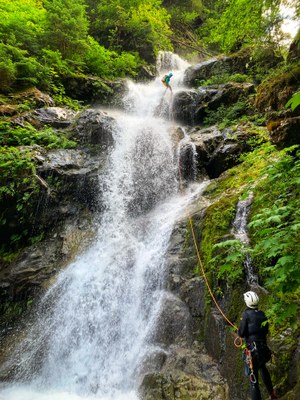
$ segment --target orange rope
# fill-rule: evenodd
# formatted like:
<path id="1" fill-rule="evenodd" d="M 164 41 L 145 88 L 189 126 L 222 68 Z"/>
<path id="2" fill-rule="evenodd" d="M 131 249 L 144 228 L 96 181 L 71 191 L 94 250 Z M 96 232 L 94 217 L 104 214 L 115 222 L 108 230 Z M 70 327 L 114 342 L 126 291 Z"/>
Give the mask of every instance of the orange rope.
<path id="1" fill-rule="evenodd" d="M 188 217 L 191 228 L 191 229 L 194 245 L 201 270 L 204 280 L 210 295 L 215 305 L 225 321 L 237 331 L 238 330 L 237 326 L 232 323 L 225 314 L 219 305 L 212 291 L 207 278 L 201 259 L 200 253 L 197 242 L 193 225 L 193 223 L 192 218 L 188 210 Z M 179 172 L 180 188 L 182 192 L 183 190 L 182 178 L 181 174 L 180 155 L 179 156 L 179 164 L 178 166 Z M 235 337 L 234 343 L 236 347 L 241 347 L 242 345 L 242 339 L 238 336 Z"/>

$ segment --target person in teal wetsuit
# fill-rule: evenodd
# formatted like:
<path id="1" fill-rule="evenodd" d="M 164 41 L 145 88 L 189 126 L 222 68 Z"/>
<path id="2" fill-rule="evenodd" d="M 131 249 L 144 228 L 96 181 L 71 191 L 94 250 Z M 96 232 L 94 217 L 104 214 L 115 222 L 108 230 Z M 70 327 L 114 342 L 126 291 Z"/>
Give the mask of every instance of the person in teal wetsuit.
<path id="1" fill-rule="evenodd" d="M 164 76 L 162 80 L 162 82 L 166 88 L 169 88 L 172 93 L 172 89 L 170 85 L 170 80 L 173 75 L 171 72 L 169 74 Z"/>

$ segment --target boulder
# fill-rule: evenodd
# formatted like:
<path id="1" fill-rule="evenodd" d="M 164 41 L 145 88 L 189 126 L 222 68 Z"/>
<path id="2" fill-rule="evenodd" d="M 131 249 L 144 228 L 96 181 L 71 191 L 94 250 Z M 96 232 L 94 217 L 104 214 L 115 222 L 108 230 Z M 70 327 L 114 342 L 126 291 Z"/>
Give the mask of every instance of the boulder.
<path id="1" fill-rule="evenodd" d="M 27 122 L 34 126 L 35 128 L 40 129 L 45 126 L 49 126 L 55 128 L 65 128 L 71 125 L 75 118 L 78 113 L 70 109 L 58 107 L 48 107 L 46 108 L 41 108 L 31 111 L 25 113 L 13 119 L 12 122 L 19 125 L 23 126 Z"/>
<path id="2" fill-rule="evenodd" d="M 210 78 L 215 75 L 231 74 L 235 73 L 246 74 L 248 65 L 250 59 L 249 55 L 245 53 L 228 57 L 213 58 L 192 66 L 188 68 L 185 72 L 184 80 L 184 84 L 191 88 L 198 85 L 201 81 L 206 80 Z"/>
<path id="3" fill-rule="evenodd" d="M 186 147 L 181 150 L 181 164 L 183 171 L 189 171 L 195 167 L 191 163 L 191 158 L 187 149 L 187 147 L 195 146 L 196 154 L 196 163 L 197 169 L 202 175 L 204 170 L 210 178 L 216 178 L 223 172 L 240 162 L 239 157 L 242 153 L 250 150 L 249 144 L 247 143 L 252 134 L 242 127 L 238 127 L 234 132 L 231 128 L 227 128 L 221 131 L 215 126 L 201 129 L 197 128 L 190 129 L 189 133 L 192 144 L 187 144 Z"/>
<path id="4" fill-rule="evenodd" d="M 140 395 L 143 400 L 172 400 L 176 399 L 189 400 L 203 400 L 207 399 L 224 400 L 229 400 L 227 385 L 218 372 L 217 366 L 211 358 L 205 353 L 204 349 L 196 346 L 194 350 L 190 350 L 178 347 L 172 348 L 160 372 L 145 374 L 139 389 Z"/>
<path id="5" fill-rule="evenodd" d="M 103 153 L 100 154 L 90 149 L 59 149 L 50 151 L 45 154 L 36 154 L 35 157 L 39 164 L 37 168 L 37 175 L 41 177 L 49 186 L 47 192 L 49 207 L 43 212 L 41 216 L 43 223 L 47 225 L 47 220 L 52 223 L 60 219 L 67 211 L 67 214 L 72 213 L 73 208 L 79 205 L 80 207 L 85 206 L 92 210 L 99 209 L 101 206 L 99 181 L 98 176 L 99 172 L 104 166 L 106 162 L 106 155 Z"/>
<path id="6" fill-rule="evenodd" d="M 172 112 L 174 117 L 177 121 L 185 123 L 189 125 L 195 125 L 203 122 L 204 119 L 208 114 L 222 105 L 230 105 L 235 103 L 242 97 L 246 97 L 254 91 L 254 85 L 249 83 L 235 83 L 230 83 L 219 85 L 213 85 L 205 87 L 200 87 L 194 90 L 182 91 L 175 94 L 172 107 Z"/>
<path id="7" fill-rule="evenodd" d="M 111 81 L 104 80 L 96 76 L 89 76 L 83 75 L 81 76 L 67 77 L 63 80 L 63 84 L 67 95 L 77 100 L 82 101 L 86 104 L 95 104 L 118 106 L 123 95 L 127 89 L 125 80 L 121 80 Z"/>
<path id="8" fill-rule="evenodd" d="M 185 303 L 175 296 L 170 293 L 166 292 L 161 302 L 162 306 L 158 316 L 157 322 L 156 324 L 157 328 L 155 332 L 153 332 L 151 341 L 164 347 L 174 344 L 188 345 L 192 343 L 193 339 L 191 325 L 192 327 L 192 321 L 190 313 Z"/>
<path id="9" fill-rule="evenodd" d="M 297 91 L 299 91 L 300 69 L 299 63 L 290 65 L 289 70 L 278 72 L 275 76 L 271 75 L 269 79 L 264 80 L 257 88 L 255 100 L 255 106 L 260 112 L 269 113 L 273 111 L 280 112 L 286 111 L 286 104 Z M 300 116 L 300 107 L 297 107 L 293 112 L 293 116 Z"/>
<path id="10" fill-rule="evenodd" d="M 80 143 L 89 144 L 99 144 L 105 147 L 111 146 L 114 142 L 113 136 L 113 132 L 116 127 L 116 121 L 105 112 L 100 110 L 94 109 L 87 109 L 78 115 L 78 117 L 70 129 L 74 136 L 78 139 Z"/>
<path id="11" fill-rule="evenodd" d="M 33 87 L 22 91 L 11 94 L 10 97 L 12 104 L 22 104 L 27 102 L 32 103 L 34 103 L 36 107 L 45 107 L 49 106 L 51 107 L 55 106 L 55 102 L 54 101 L 49 95 L 42 92 L 38 89 L 34 87 Z"/>
<path id="12" fill-rule="evenodd" d="M 269 137 L 272 144 L 276 145 L 277 148 L 281 149 L 295 145 L 300 145 L 300 117 L 298 116 L 296 117 L 292 117 L 268 122 L 267 127 L 269 131 Z"/>

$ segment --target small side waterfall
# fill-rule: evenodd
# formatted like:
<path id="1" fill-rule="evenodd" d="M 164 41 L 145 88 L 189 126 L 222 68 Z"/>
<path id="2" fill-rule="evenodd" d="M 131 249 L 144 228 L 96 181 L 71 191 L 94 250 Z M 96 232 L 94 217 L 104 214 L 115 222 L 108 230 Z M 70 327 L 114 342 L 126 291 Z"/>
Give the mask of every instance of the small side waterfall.
<path id="1" fill-rule="evenodd" d="M 56 282 L 45 295 L 37 312 L 37 318 L 26 337 L 12 355 L 6 367 L 11 369 L 16 377 L 16 385 L 7 385 L 0 389 L 0 400 L 69 400 L 88 399 L 111 400 L 137 400 L 135 392 L 139 368 L 148 348 L 148 340 L 154 328 L 164 289 L 164 258 L 174 223 L 195 193 L 187 190 L 184 196 L 178 193 L 177 171 L 178 167 L 178 155 L 171 136 L 172 129 L 171 122 L 156 113 L 163 97 L 164 89 L 159 78 L 147 85 L 128 82 L 128 95 L 124 99 L 126 114 L 116 110 L 110 111 L 117 123 L 114 133 L 114 146 L 109 155 L 109 161 L 105 172 L 98 178 L 104 190 L 104 210 L 99 222 L 97 239 L 90 248 L 61 273 Z M 162 68 L 174 68 L 174 88 L 180 82 L 186 63 L 175 56 L 176 64 L 170 64 L 174 59 L 169 53 L 161 62 Z"/>
<path id="2" fill-rule="evenodd" d="M 240 200 L 237 205 L 236 215 L 233 223 L 232 232 L 234 235 L 234 237 L 247 247 L 249 244 L 249 239 L 247 231 L 247 227 L 249 211 L 251 204 L 253 200 L 253 193 L 250 193 L 248 197 L 244 200 Z M 254 271 L 252 261 L 250 255 L 246 253 L 244 264 L 246 276 L 246 280 L 248 285 L 256 287 L 258 286 L 258 278 Z"/>

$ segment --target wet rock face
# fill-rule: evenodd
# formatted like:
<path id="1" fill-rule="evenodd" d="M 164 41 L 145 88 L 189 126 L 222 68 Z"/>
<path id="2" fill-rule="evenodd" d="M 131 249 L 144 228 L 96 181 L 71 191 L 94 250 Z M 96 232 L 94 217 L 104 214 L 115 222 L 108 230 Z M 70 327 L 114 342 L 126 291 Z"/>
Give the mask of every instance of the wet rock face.
<path id="1" fill-rule="evenodd" d="M 300 145 L 300 134 L 299 136 L 300 128 L 300 116 L 296 117 L 286 118 L 276 121 L 269 121 L 268 125 L 269 131 L 270 142 L 276 145 L 280 149 L 294 145 Z"/>
<path id="2" fill-rule="evenodd" d="M 74 209 L 83 207 L 87 207 L 91 210 L 101 209 L 100 190 L 98 175 L 106 163 L 106 154 L 92 149 L 80 148 L 82 149 L 61 149 L 53 150 L 45 154 L 37 154 L 36 158 L 39 164 L 37 168 L 38 176 L 48 183 L 46 191 L 46 199 L 48 206 L 45 208 L 40 216 L 42 223 L 48 225 L 48 221 L 53 224 L 65 215 L 72 214 Z"/>
<path id="3" fill-rule="evenodd" d="M 18 117 L 13 120 L 14 123 L 23 126 L 27 121 L 36 128 L 39 129 L 43 128 L 45 126 L 50 126 L 54 128 L 68 128 L 75 119 L 77 112 L 69 109 L 58 107 L 47 107 L 38 109 L 25 113 Z"/>
<path id="4" fill-rule="evenodd" d="M 191 326 L 192 326 L 191 316 L 186 304 L 177 297 L 166 293 L 162 300 L 163 306 L 158 317 L 157 330 L 154 334 L 152 339 L 154 343 L 162 345 L 164 347 L 174 343 L 179 344 L 191 344 L 193 339 Z"/>
<path id="5" fill-rule="evenodd" d="M 151 342 L 156 351 L 149 353 L 144 362 L 139 375 L 141 380 L 139 391 L 142 400 L 169 400 L 180 399 L 184 400 L 207 399 L 229 400 L 229 393 L 227 384 L 218 371 L 218 365 L 207 353 L 204 347 L 197 342 L 197 338 L 203 329 L 205 310 L 204 283 L 202 278 L 194 272 L 197 261 L 192 243 L 185 240 L 187 233 L 186 220 L 177 223 L 171 238 L 168 250 L 166 274 L 166 293 L 161 303 L 162 309 L 158 318 L 157 329 Z"/>
<path id="6" fill-rule="evenodd" d="M 196 89 L 180 92 L 175 94 L 172 107 L 172 112 L 176 120 L 191 125 L 195 125 L 203 122 L 204 118 L 208 115 L 209 112 L 215 110 L 222 105 L 230 105 L 236 103 L 241 96 L 247 96 L 254 92 L 254 85 L 249 83 L 228 83 L 221 85 L 213 85 L 205 87 L 200 87 Z"/>
<path id="7" fill-rule="evenodd" d="M 75 122 L 71 128 L 71 130 L 75 136 L 81 143 L 98 144 L 102 145 L 107 147 L 113 145 L 113 132 L 116 124 L 115 120 L 104 112 L 100 110 L 92 109 L 87 109 L 80 114 Z"/>
<path id="8" fill-rule="evenodd" d="M 247 70 L 247 64 L 249 61 L 249 57 L 246 53 L 242 56 L 223 57 L 210 59 L 208 60 L 190 67 L 186 70 L 184 80 L 185 85 L 190 86 L 196 86 L 197 82 L 208 79 L 212 76 L 217 75 L 237 73 L 245 74 Z"/>
<path id="9" fill-rule="evenodd" d="M 86 104 L 97 104 L 118 106 L 119 102 L 126 90 L 126 80 L 111 81 L 107 81 L 95 76 L 89 76 L 81 75 L 83 76 L 69 77 L 65 78 L 63 82 L 65 90 L 67 95 L 78 100 L 82 101 Z"/>
<path id="10" fill-rule="evenodd" d="M 172 348 L 169 353 L 166 361 L 161 371 L 149 373 L 145 375 L 140 386 L 139 392 L 143 400 L 172 400 L 177 399 L 188 400 L 205 399 L 228 400 L 228 389 L 227 385 L 220 375 L 216 365 L 210 357 L 206 355 L 203 348 L 199 347 L 195 350 L 190 350 L 183 348 Z"/>
<path id="11" fill-rule="evenodd" d="M 202 174 L 204 170 L 210 178 L 215 178 L 228 169 L 239 163 L 239 157 L 244 151 L 249 151 L 250 147 L 247 143 L 251 136 L 251 134 L 239 127 L 234 133 L 231 129 L 227 128 L 221 131 L 215 126 L 203 129 L 193 128 L 188 131 L 192 142 L 195 147 L 196 153 L 196 165 L 199 174 Z M 186 146 L 181 149 L 181 167 L 184 173 L 193 169 L 191 153 L 193 151 L 190 144 L 186 144 Z"/>
<path id="12" fill-rule="evenodd" d="M 91 222 L 91 213 L 87 210 L 82 210 L 74 207 L 74 211 L 73 215 L 69 214 L 62 217 L 62 212 L 60 216 L 61 219 L 49 232 L 45 240 L 39 243 L 27 247 L 10 266 L 0 268 L 0 300 L 2 304 L 8 304 L 9 302 L 16 307 L 22 307 L 25 303 L 29 308 L 29 303 L 35 304 L 40 295 L 50 284 L 54 282 L 55 276 L 60 270 L 73 260 L 78 253 L 86 248 L 95 234 L 95 230 Z M 10 330 L 16 316 L 7 313 L 1 317 L 1 336 Z"/>

